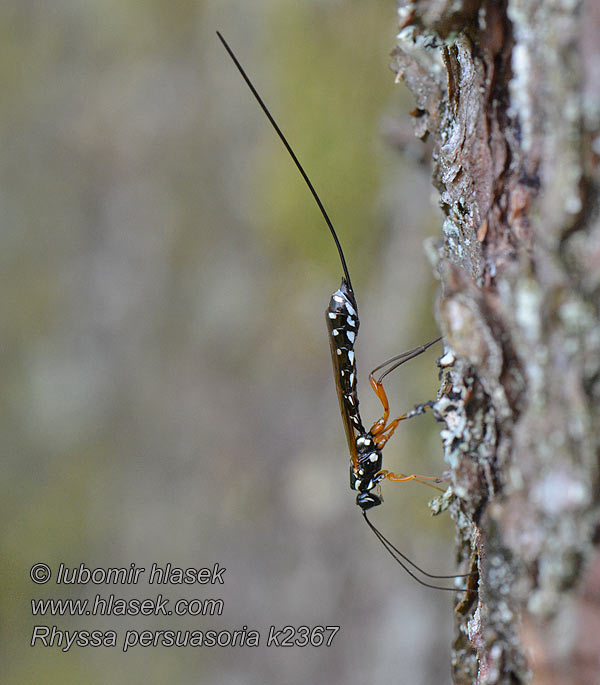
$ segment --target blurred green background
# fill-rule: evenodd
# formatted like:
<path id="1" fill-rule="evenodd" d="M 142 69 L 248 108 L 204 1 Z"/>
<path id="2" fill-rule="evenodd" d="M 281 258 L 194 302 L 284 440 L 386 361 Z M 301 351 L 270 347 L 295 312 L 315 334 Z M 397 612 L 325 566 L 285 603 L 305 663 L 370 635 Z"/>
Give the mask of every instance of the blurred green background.
<path id="1" fill-rule="evenodd" d="M 348 486 L 348 456 L 333 383 L 323 311 L 342 274 L 332 240 L 306 188 L 215 35 L 218 27 L 236 51 L 304 163 L 338 229 L 359 301 L 362 326 L 358 350 L 363 417 L 369 425 L 381 411 L 368 386 L 367 372 L 382 361 L 437 335 L 432 309 L 436 286 L 423 253 L 423 239 L 437 232 L 428 174 L 393 148 L 381 131 L 403 129 L 414 104 L 388 68 L 397 24 L 392 0 L 258 0 L 254 1 L 7 0 L 0 7 L 2 89 L 0 181 L 4 392 L 2 398 L 4 496 L 2 500 L 2 681 L 7 684 L 44 683 L 438 683 L 447 682 L 452 598 L 419 587 L 395 565 L 362 521 Z M 166 597 L 221 597 L 226 605 L 222 616 L 205 618 L 31 617 L 32 597 L 156 596 L 157 589 L 144 583 L 129 587 L 33 585 L 28 572 L 34 562 L 99 567 L 162 564 L 227 567 L 224 586 L 160 587 Z M 33 625 L 75 629 L 235 629 L 245 625 L 266 635 L 270 625 L 341 625 L 330 648 L 140 648 L 134 649 L 29 647 Z M 449 522 L 430 518 L 426 504 L 432 491 L 412 484 L 384 485 L 385 504 L 372 518 L 410 556 L 432 570 L 453 570 Z M 430 415 L 403 425 L 385 450 L 387 468 L 439 476 L 444 468 L 435 424 Z M 396 372 L 387 383 L 394 414 L 435 396 L 438 349 Z"/>

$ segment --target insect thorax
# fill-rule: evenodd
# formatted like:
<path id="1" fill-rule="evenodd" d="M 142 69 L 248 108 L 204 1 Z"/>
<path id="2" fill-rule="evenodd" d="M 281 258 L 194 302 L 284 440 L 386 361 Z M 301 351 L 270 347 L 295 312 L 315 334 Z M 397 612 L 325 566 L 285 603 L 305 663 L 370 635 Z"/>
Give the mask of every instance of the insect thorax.
<path id="1" fill-rule="evenodd" d="M 382 470 L 382 452 L 377 448 L 373 439 L 370 433 L 366 433 L 359 436 L 356 440 L 357 464 L 350 463 L 350 484 L 352 489 L 361 492 L 366 492 L 374 488 L 382 478 L 380 474 Z"/>

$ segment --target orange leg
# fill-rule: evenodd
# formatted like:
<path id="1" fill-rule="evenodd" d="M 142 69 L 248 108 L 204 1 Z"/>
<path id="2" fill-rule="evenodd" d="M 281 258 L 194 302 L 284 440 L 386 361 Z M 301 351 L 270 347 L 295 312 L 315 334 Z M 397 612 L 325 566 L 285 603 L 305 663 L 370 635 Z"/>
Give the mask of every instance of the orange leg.
<path id="1" fill-rule="evenodd" d="M 405 420 L 407 417 L 406 413 L 393 421 L 386 427 L 382 427 L 379 431 L 374 440 L 375 443 L 378 449 L 381 450 L 393 434 L 397 427 L 400 421 Z M 370 430 L 373 432 L 373 429 Z"/>
<path id="2" fill-rule="evenodd" d="M 377 475 L 394 482 L 403 482 L 414 481 L 433 488 L 444 493 L 444 489 L 438 487 L 431 483 L 439 483 L 443 482 L 440 478 L 417 475 L 396 474 L 386 470 L 382 470 Z"/>
<path id="3" fill-rule="evenodd" d="M 389 402 L 385 391 L 381 382 L 376 380 L 371 372 L 369 378 L 372 388 L 382 404 L 384 412 L 382 418 L 375 422 L 370 429 L 371 434 L 376 438 L 375 441 L 380 450 L 394 432 L 399 422 L 422 413 L 431 405 L 427 404 L 419 405 L 409 412 L 404 414 L 397 418 L 388 425 L 389 415 L 390 415 Z M 382 435 L 388 432 L 387 436 Z"/>
<path id="4" fill-rule="evenodd" d="M 377 449 L 381 450 L 395 431 L 400 422 L 424 412 L 431 405 L 427 404 L 419 405 L 409 412 L 398 417 L 388 424 L 390 412 L 389 407 L 389 402 L 381 381 L 377 381 L 371 372 L 369 378 L 372 388 L 381 402 L 384 410 L 382 418 L 375 422 L 371 428 L 370 431 L 374 438 Z M 443 493 L 444 490 L 431 483 L 442 483 L 441 478 L 415 475 L 396 474 L 387 470 L 383 470 L 376 474 L 394 482 L 404 482 L 413 481 L 418 482 L 433 488 Z"/>
<path id="5" fill-rule="evenodd" d="M 375 422 L 371 428 L 371 433 L 375 436 L 387 429 L 386 428 L 387 420 L 388 422 L 390 412 L 388 399 L 382 384 L 377 382 L 371 373 L 369 377 L 369 380 L 374 391 L 382 404 L 384 412 L 382 418 Z"/>

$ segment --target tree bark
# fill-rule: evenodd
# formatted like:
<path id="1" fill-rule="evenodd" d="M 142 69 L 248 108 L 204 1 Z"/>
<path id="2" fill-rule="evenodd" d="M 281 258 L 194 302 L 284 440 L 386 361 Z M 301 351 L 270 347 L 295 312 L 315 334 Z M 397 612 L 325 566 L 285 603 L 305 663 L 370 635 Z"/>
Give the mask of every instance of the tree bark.
<path id="1" fill-rule="evenodd" d="M 473 593 L 458 603 L 452 672 L 455 683 L 600 683 L 600 557 L 597 552 L 600 378 L 600 222 L 598 211 L 600 136 L 600 7 L 595 0 L 462 0 L 421 0 L 400 2 L 400 30 L 393 67 L 413 91 L 415 134 L 433 141 L 433 178 L 444 214 L 443 238 L 433 251 L 442 286 L 437 311 L 447 350 L 436 414 L 445 424 L 442 436 L 454 496 L 438 503 L 438 509 L 449 508 L 457 524 L 458 556 L 480 572 Z"/>

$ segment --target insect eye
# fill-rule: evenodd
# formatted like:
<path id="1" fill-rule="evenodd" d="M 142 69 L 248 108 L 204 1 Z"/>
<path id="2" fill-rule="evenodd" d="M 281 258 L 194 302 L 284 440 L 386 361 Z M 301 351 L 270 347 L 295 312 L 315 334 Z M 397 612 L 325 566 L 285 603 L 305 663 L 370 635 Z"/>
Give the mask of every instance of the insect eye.
<path id="1" fill-rule="evenodd" d="M 358 495 L 356 501 L 357 505 L 361 507 L 365 511 L 373 507 L 381 504 L 382 502 L 381 498 L 377 495 L 373 493 L 369 492 L 363 492 Z"/>

